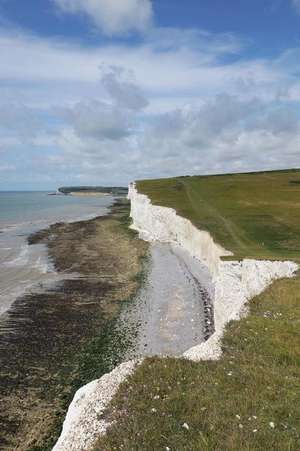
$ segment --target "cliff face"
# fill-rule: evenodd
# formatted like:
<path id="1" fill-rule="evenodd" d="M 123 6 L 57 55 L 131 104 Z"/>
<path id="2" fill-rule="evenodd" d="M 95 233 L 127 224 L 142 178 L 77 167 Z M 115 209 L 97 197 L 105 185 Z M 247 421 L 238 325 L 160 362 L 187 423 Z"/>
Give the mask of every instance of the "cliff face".
<path id="1" fill-rule="evenodd" d="M 131 200 L 131 215 L 133 222 L 133 228 L 139 232 L 141 237 L 148 241 L 155 241 L 176 243 L 181 246 L 190 253 L 190 255 L 202 261 L 208 268 L 213 276 L 217 275 L 221 256 L 227 256 L 232 254 L 214 242 L 214 240 L 208 232 L 199 230 L 188 220 L 176 214 L 174 209 L 152 205 L 150 199 L 146 196 L 137 192 L 134 183 L 129 186 L 128 198 Z"/>
<path id="2" fill-rule="evenodd" d="M 221 354 L 220 340 L 225 326 L 229 321 L 239 319 L 246 311 L 246 304 L 248 300 L 259 294 L 276 279 L 293 276 L 298 267 L 293 261 L 271 261 L 248 259 L 244 259 L 240 261 L 223 261 L 220 257 L 233 255 L 232 253 L 217 244 L 208 232 L 199 230 L 188 220 L 177 215 L 175 210 L 168 208 L 153 205 L 148 197 L 137 192 L 135 185 L 130 184 L 128 196 L 131 201 L 131 215 L 133 222 L 132 227 L 139 232 L 142 238 L 149 241 L 158 241 L 175 243 L 181 246 L 194 257 L 202 261 L 208 268 L 212 275 L 215 288 L 214 310 L 215 332 L 209 340 L 186 351 L 184 356 L 195 361 L 205 359 L 218 359 Z"/>

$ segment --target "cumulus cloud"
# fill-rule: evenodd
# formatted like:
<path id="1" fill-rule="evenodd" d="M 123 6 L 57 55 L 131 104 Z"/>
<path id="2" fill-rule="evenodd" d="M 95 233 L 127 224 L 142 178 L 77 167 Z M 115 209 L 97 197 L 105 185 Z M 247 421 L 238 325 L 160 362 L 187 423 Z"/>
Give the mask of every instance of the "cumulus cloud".
<path id="1" fill-rule="evenodd" d="M 151 100 L 147 108 L 157 112 L 159 108 L 165 110 L 190 102 L 198 102 L 219 92 L 237 92 L 249 96 L 274 97 L 280 85 L 284 85 L 289 65 L 277 65 L 273 62 L 262 60 L 237 60 L 229 65 L 219 61 L 226 55 L 238 50 L 239 41 L 236 37 L 234 45 L 231 38 L 222 35 L 171 29 L 165 30 L 163 40 L 153 34 L 142 43 L 131 46 L 115 44 L 90 48 L 57 40 L 43 39 L 29 35 L 0 29 L 0 42 L 1 64 L 0 78 L 1 82 L 1 99 L 10 95 L 23 98 L 25 102 L 44 104 L 77 102 L 82 98 L 93 97 L 96 90 L 101 95 L 99 88 L 99 78 L 105 76 L 98 69 L 103 64 L 107 67 L 122 66 L 128 71 L 134 71 L 138 84 Z M 123 77 L 123 85 L 117 94 L 114 79 L 117 75 L 112 73 L 106 79 L 106 86 L 121 101 L 130 93 L 134 109 L 146 102 L 142 95 L 134 88 L 135 100 L 133 100 L 130 76 Z M 164 42 L 170 42 L 166 48 Z M 28 83 L 24 90 L 24 82 Z"/>
<path id="2" fill-rule="evenodd" d="M 147 30 L 151 24 L 153 15 L 152 4 L 150 0 L 53 0 L 62 12 L 66 13 L 77 14 L 77 13 L 86 15 L 105 35 L 115 35 L 127 33 L 132 31 L 139 32 L 143 32 Z"/>
<path id="3" fill-rule="evenodd" d="M 133 73 L 127 73 L 121 66 L 111 66 L 107 68 L 102 65 L 102 78 L 101 80 L 110 97 L 115 103 L 117 107 L 123 108 L 134 111 L 138 111 L 144 109 L 149 103 L 141 89 L 136 83 Z"/>
<path id="4" fill-rule="evenodd" d="M 116 66 L 106 67 L 102 65 L 102 83 L 107 95 L 107 101 L 91 99 L 78 102 L 67 110 L 66 118 L 69 120 L 69 124 L 73 127 L 74 131 L 79 137 L 96 139 L 101 140 L 113 140 L 117 141 L 133 133 L 137 113 L 143 110 L 148 104 L 148 102 L 139 86 L 135 82 L 133 74 L 128 74 L 122 67 Z"/>
<path id="5" fill-rule="evenodd" d="M 128 116 L 125 111 L 100 101 L 94 100 L 87 101 L 82 101 L 76 104 L 69 112 L 69 117 L 74 127 L 75 132 L 82 137 L 93 137 L 100 140 L 105 139 L 118 140 L 130 134 L 129 130 L 132 125 L 131 117 Z"/>
<path id="6" fill-rule="evenodd" d="M 0 29 L 1 72 L 0 99 L 0 142 L 1 164 L 16 166 L 16 173 L 31 181 L 56 185 L 67 184 L 103 184 L 127 183 L 132 179 L 169 176 L 185 173 L 194 174 L 300 166 L 300 139 L 298 105 L 300 98 L 300 85 L 298 79 L 297 49 L 283 53 L 280 57 L 272 60 L 236 58 L 227 60 L 223 55 L 239 52 L 240 40 L 230 35 L 214 35 L 200 31 L 167 29 L 149 33 L 143 42 L 129 46 L 117 43 L 92 48 Z M 6 174 L 4 170 L 0 179 L 4 185 Z"/>
<path id="7" fill-rule="evenodd" d="M 14 137 L 19 137 L 25 139 L 30 139 L 37 135 L 42 128 L 43 128 L 43 124 L 41 120 L 37 111 L 19 102 L 13 102 L 11 103 L 0 103 L 0 132 L 10 135 Z"/>
<path id="8" fill-rule="evenodd" d="M 154 117 L 141 125 L 142 129 L 115 139 L 107 139 L 93 133 L 83 136 L 74 126 L 66 128 L 60 134 L 57 145 L 61 150 L 59 157 L 51 158 L 49 164 L 58 167 L 60 171 L 72 170 L 82 182 L 100 179 L 107 183 L 117 180 L 123 183 L 140 178 L 166 177 L 178 174 L 197 174 L 231 172 L 299 166 L 300 132 L 299 119 L 293 110 L 283 105 L 279 107 L 255 98 L 248 100 L 242 100 L 235 96 L 224 94 L 206 102 L 199 108 L 189 107 L 181 108 Z"/>

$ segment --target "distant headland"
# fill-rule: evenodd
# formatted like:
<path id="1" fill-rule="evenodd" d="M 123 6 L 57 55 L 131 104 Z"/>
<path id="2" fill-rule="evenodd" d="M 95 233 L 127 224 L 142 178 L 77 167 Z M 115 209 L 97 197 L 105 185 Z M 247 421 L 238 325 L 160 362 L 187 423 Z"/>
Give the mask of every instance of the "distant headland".
<path id="1" fill-rule="evenodd" d="M 114 187 L 92 186 L 71 186 L 69 187 L 60 187 L 57 192 L 58 194 L 71 195 L 114 195 L 112 196 L 121 195 L 125 195 L 129 192 L 127 187 Z"/>

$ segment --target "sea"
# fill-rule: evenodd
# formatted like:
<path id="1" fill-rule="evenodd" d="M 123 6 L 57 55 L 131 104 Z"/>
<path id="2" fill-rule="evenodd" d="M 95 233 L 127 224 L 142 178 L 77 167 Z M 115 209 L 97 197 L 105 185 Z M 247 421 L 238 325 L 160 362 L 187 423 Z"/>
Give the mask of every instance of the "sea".
<path id="1" fill-rule="evenodd" d="M 57 273 L 48 257 L 46 245 L 38 244 L 28 246 L 27 237 L 32 233 L 45 228 L 52 224 L 59 222 L 71 222 L 89 219 L 107 214 L 114 200 L 112 196 L 90 196 L 50 195 L 46 192 L 0 192 L 0 316 L 8 310 L 16 298 L 26 293 L 33 292 L 54 283 L 63 277 Z"/>

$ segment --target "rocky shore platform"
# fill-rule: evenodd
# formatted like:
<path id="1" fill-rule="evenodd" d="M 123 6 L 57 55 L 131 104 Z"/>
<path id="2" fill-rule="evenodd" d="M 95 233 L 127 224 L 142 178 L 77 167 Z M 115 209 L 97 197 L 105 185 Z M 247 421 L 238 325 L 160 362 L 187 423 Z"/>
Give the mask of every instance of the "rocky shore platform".
<path id="1" fill-rule="evenodd" d="M 115 203 L 109 215 L 85 221 L 56 224 L 29 237 L 29 244 L 47 243 L 50 257 L 57 271 L 66 275 L 66 279 L 54 286 L 42 287 L 35 292 L 17 299 L 10 309 L 0 320 L 0 395 L 1 399 L 0 416 L 0 450 L 43 451 L 50 450 L 58 438 L 67 408 L 78 388 L 112 370 L 122 359 L 122 355 L 130 344 L 129 334 L 114 326 L 123 308 L 136 294 L 142 277 L 143 259 L 147 253 L 147 244 L 139 239 L 136 234 L 128 229 L 129 217 L 129 204 L 124 200 Z"/>

